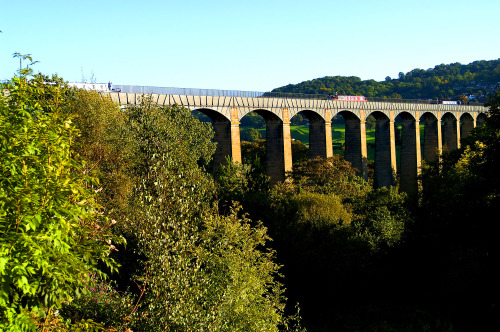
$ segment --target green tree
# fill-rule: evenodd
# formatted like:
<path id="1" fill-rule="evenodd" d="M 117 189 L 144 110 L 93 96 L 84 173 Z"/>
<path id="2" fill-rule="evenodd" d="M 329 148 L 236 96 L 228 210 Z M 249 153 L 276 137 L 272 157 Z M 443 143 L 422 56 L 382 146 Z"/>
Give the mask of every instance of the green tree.
<path id="1" fill-rule="evenodd" d="M 130 110 L 130 123 L 138 143 L 138 161 L 136 169 L 138 180 L 134 194 L 134 201 L 125 231 L 132 237 L 136 237 L 137 251 L 143 258 L 143 269 L 136 272 L 145 290 L 141 330 L 156 330 L 189 331 L 200 330 L 223 331 L 245 331 L 252 330 L 277 331 L 279 324 L 283 323 L 283 307 L 282 286 L 276 281 L 279 266 L 273 262 L 274 253 L 263 248 L 268 239 L 264 226 L 244 218 L 239 218 L 237 206 L 225 216 L 219 215 L 212 202 L 215 194 L 215 188 L 211 179 L 203 170 L 215 148 L 211 140 L 213 134 L 210 127 L 195 120 L 186 109 L 180 107 L 162 108 L 145 98 L 141 106 Z"/>
<path id="2" fill-rule="evenodd" d="M 257 130 L 254 128 L 245 128 L 240 131 L 240 137 L 241 141 L 253 142 L 257 140 L 262 138 L 262 134 Z"/>
<path id="3" fill-rule="evenodd" d="M 241 126 L 245 127 L 249 127 L 257 129 L 258 128 L 264 128 L 265 126 L 265 120 L 260 115 L 255 112 L 251 112 L 245 116 L 241 119 Z"/>
<path id="4" fill-rule="evenodd" d="M 368 183 L 356 175 L 356 170 L 352 167 L 350 163 L 344 160 L 343 156 L 339 155 L 334 155 L 333 157 L 324 159 L 319 157 L 302 162 L 296 164 L 293 170 L 292 177 L 295 184 L 311 192 L 330 194 L 334 194 L 343 199 L 351 199 L 356 197 L 365 195 L 370 189 Z"/>
<path id="5" fill-rule="evenodd" d="M 489 98 L 490 115 L 484 126 L 475 128 L 463 143 L 462 148 L 443 155 L 439 162 L 428 165 L 423 169 L 421 206 L 418 211 L 419 217 L 412 230 L 412 248 L 418 258 L 414 262 L 427 262 L 415 265 L 418 277 L 432 270 L 438 278 L 424 284 L 418 289 L 426 296 L 435 292 L 438 294 L 436 301 L 442 303 L 442 307 L 447 308 L 456 325 L 463 330 L 480 329 L 489 329 L 495 323 L 498 311 L 489 309 L 497 299 L 490 293 L 496 286 L 496 282 L 490 276 L 497 263 L 490 254 L 496 250 L 499 227 L 494 217 L 500 213 L 500 182 L 498 178 L 498 168 L 500 164 L 500 91 Z M 419 248 L 419 243 L 426 242 L 426 251 Z"/>
<path id="6" fill-rule="evenodd" d="M 86 161 L 84 172 L 99 178 L 99 186 L 96 190 L 96 195 L 101 205 L 105 207 L 105 212 L 109 217 L 119 221 L 123 220 L 132 194 L 136 179 L 134 175 L 134 168 L 137 161 L 137 144 L 130 126 L 127 113 L 111 100 L 95 91 L 89 91 L 81 89 L 73 89 L 68 94 L 68 99 L 71 105 L 64 110 L 73 117 L 73 122 L 79 130 L 80 134 L 75 140 L 73 148 L 76 156 Z"/>
<path id="7" fill-rule="evenodd" d="M 112 262 L 108 256 L 110 242 L 113 237 L 109 232 L 111 221 L 101 217 L 101 208 L 94 200 L 91 190 L 94 181 L 83 173 L 84 162 L 75 160 L 71 149 L 78 132 L 73 125 L 70 117 L 61 111 L 68 105 L 64 95 L 65 89 L 59 85 L 46 85 L 39 76 L 30 81 L 25 77 L 14 77 L 10 83 L 2 85 L 4 92 L 0 96 L 0 207 L 0 281 L 0 329 L 8 331 L 34 330 L 36 321 L 84 292 L 89 273 L 103 274 L 95 268 L 98 260 L 113 268 Z"/>
<path id="8" fill-rule="evenodd" d="M 412 217 L 406 205 L 406 195 L 399 193 L 397 187 L 391 187 L 390 189 L 382 188 L 370 191 L 367 195 L 354 199 L 353 203 L 353 211 L 356 217 L 352 224 L 356 237 L 369 245 L 371 250 L 375 252 L 399 245 L 402 241 L 406 230 L 412 221 Z"/>

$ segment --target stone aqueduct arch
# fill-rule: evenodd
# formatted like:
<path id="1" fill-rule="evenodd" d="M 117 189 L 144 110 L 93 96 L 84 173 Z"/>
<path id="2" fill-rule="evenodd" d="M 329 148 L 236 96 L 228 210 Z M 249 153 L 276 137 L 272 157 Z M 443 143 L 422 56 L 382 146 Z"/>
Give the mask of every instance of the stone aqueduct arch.
<path id="1" fill-rule="evenodd" d="M 380 187 L 387 187 L 395 184 L 397 170 L 395 136 L 395 118 L 401 120 L 400 189 L 414 196 L 418 189 L 418 177 L 422 160 L 434 161 L 444 149 L 455 149 L 460 147 L 460 140 L 468 135 L 472 128 L 483 123 L 486 117 L 487 109 L 482 106 L 400 103 L 364 102 L 340 101 L 335 100 L 231 97 L 172 95 L 152 95 L 153 100 L 161 105 L 172 105 L 177 104 L 203 113 L 212 119 L 215 133 L 214 140 L 219 144 L 213 159 L 216 164 L 224 163 L 227 156 L 238 162 L 242 162 L 241 155 L 239 122 L 247 113 L 256 112 L 266 120 L 266 169 L 273 182 L 284 181 L 286 172 L 292 170 L 292 158 L 290 128 L 290 118 L 300 113 L 308 118 L 310 125 L 310 156 L 329 157 L 333 155 L 331 130 L 331 119 L 338 114 L 344 116 L 346 128 L 345 159 L 351 162 L 361 175 L 367 176 L 366 118 L 371 115 L 376 119 L 375 140 L 375 182 Z M 121 104 L 135 105 L 140 103 L 142 95 L 126 93 L 109 93 L 110 98 Z M 424 136 L 420 136 L 420 122 L 424 123 Z"/>

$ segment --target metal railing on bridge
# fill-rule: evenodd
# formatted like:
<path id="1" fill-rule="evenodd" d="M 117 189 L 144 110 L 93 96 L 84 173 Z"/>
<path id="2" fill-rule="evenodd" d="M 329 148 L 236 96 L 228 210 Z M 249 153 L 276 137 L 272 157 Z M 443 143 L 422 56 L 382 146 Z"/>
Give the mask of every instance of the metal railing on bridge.
<path id="1" fill-rule="evenodd" d="M 206 96 L 231 97 L 244 97 L 253 98 L 260 97 L 265 93 L 261 92 L 249 91 L 230 90 L 208 89 L 187 88 L 165 87 L 143 86 L 125 85 L 112 85 L 114 90 L 120 89 L 120 92 L 128 93 L 151 94 L 185 95 Z"/>
<path id="2" fill-rule="evenodd" d="M 208 89 L 187 88 L 165 87 L 146 86 L 124 85 L 114 85 L 112 89 L 125 93 L 152 94 L 186 95 L 203 96 L 229 97 L 268 98 L 299 99 L 314 99 L 325 100 L 333 98 L 333 95 L 323 94 L 309 94 L 297 93 L 275 92 L 264 92 L 250 91 L 230 90 Z M 408 99 L 384 97 L 369 97 L 365 96 L 366 100 L 370 102 L 402 103 L 435 104 L 441 103 L 443 101 L 436 99 Z M 475 101 L 474 102 L 470 102 L 467 104 L 480 106 L 484 104 Z"/>

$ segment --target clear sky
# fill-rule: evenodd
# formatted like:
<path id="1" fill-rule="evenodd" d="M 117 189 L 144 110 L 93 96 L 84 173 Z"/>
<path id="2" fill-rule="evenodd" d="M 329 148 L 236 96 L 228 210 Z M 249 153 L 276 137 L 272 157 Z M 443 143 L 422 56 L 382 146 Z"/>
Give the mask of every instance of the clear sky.
<path id="1" fill-rule="evenodd" d="M 152 86 L 267 91 L 277 87 L 326 76 L 354 76 L 381 81 L 387 76 L 395 77 L 416 68 L 427 69 L 439 64 L 459 62 L 465 64 L 478 60 L 500 59 L 500 0 L 418 0 L 354 0 L 350 1 L 326 0 L 230 0 L 139 0 L 81 0 L 0 0 L 0 79 L 11 78 L 20 64 L 12 57 L 12 53 L 30 54 L 39 62 L 33 69 L 48 74 L 56 73 L 68 81 L 77 82 L 94 77 L 97 82 Z"/>

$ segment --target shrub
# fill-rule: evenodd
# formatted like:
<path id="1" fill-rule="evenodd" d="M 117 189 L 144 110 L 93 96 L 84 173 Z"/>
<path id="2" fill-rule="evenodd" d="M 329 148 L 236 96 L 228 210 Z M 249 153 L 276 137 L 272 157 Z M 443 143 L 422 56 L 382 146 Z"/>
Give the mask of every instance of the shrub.
<path id="1" fill-rule="evenodd" d="M 35 330 L 35 319 L 42 317 L 53 308 L 60 308 L 63 303 L 79 296 L 85 289 L 84 283 L 89 273 L 100 273 L 96 268 L 97 259 L 112 267 L 112 261 L 107 255 L 112 237 L 109 231 L 110 221 L 100 216 L 100 206 L 94 202 L 90 187 L 94 180 L 83 173 L 84 162 L 75 160 L 71 149 L 78 132 L 72 124 L 71 118 L 60 111 L 68 106 L 64 96 L 65 89 L 59 85 L 47 85 L 40 76 L 29 82 L 23 77 L 16 77 L 2 87 L 7 93 L 0 94 L 0 184 L 0 287 L 0 330 Z"/>

